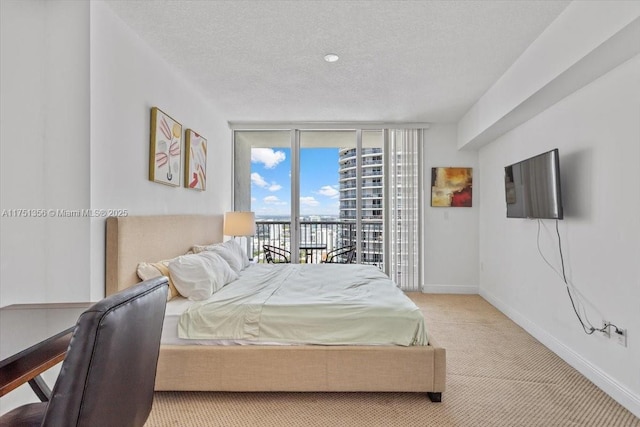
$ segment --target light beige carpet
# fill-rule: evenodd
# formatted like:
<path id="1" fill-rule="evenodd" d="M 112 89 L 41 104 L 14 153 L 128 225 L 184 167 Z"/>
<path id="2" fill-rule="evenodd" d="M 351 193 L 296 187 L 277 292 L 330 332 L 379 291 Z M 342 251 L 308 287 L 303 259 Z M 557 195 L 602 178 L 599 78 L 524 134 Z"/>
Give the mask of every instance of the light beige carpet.
<path id="1" fill-rule="evenodd" d="M 435 426 L 640 426 L 640 420 L 609 397 L 584 377 L 479 296 L 475 295 L 438 295 L 409 294 L 424 312 L 429 330 L 447 351 L 447 388 L 441 403 L 432 403 L 425 395 L 401 393 L 231 393 L 209 392 L 157 392 L 147 426 L 243 426 L 382 426 L 386 427 Z"/>

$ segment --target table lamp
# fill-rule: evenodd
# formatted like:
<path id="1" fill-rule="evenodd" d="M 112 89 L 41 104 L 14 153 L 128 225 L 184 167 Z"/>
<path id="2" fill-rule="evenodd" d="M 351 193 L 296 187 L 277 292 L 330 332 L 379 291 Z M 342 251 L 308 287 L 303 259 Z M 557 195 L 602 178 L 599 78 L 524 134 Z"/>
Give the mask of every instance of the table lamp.
<path id="1" fill-rule="evenodd" d="M 246 237 L 252 236 L 256 234 L 255 216 L 254 212 L 244 211 L 234 211 L 232 212 L 226 212 L 224 216 L 223 235 L 234 236 L 234 239 L 241 236 Z M 247 238 L 244 251 L 248 254 L 250 253 L 249 245 L 249 241 Z M 249 256 L 250 260 L 253 257 Z"/>
<path id="2" fill-rule="evenodd" d="M 254 212 L 244 211 L 234 211 L 224 213 L 224 222 L 223 231 L 224 235 L 237 237 L 238 236 L 251 236 L 255 235 L 256 231 L 255 216 Z"/>

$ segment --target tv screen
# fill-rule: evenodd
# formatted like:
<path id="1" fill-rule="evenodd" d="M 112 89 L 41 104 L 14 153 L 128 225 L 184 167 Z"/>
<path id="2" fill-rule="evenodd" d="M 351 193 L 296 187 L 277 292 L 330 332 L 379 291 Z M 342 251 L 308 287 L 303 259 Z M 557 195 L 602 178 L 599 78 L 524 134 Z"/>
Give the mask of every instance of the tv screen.
<path id="1" fill-rule="evenodd" d="M 553 150 L 505 167 L 505 189 L 507 212 L 507 218 L 530 218 L 553 219 L 563 219 L 563 212 L 561 194 L 558 148 Z"/>

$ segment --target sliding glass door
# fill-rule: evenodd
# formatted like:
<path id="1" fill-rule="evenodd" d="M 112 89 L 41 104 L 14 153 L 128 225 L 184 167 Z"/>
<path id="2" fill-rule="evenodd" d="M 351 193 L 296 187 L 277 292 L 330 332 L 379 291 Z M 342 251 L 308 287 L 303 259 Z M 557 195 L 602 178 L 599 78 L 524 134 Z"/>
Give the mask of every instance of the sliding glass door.
<path id="1" fill-rule="evenodd" d="M 392 276 L 398 284 L 410 290 L 420 290 L 420 227 L 421 209 L 420 190 L 421 180 L 420 159 L 421 131 L 362 129 L 292 129 L 248 130 L 238 129 L 234 131 L 234 210 L 253 210 L 257 219 L 257 234 L 252 240 L 252 255 L 260 262 L 266 262 L 265 249 L 270 247 L 284 250 L 284 256 L 274 260 L 298 263 L 317 263 L 325 261 L 338 249 L 353 248 L 352 254 L 343 254 L 332 260 L 339 262 L 353 261 L 377 266 Z"/>
<path id="2" fill-rule="evenodd" d="M 346 252 L 332 259 L 333 262 L 353 261 L 371 264 L 384 268 L 383 151 L 383 132 L 379 130 L 292 130 L 236 130 L 234 137 L 234 210 L 254 210 L 257 220 L 257 232 L 252 249 L 253 255 L 260 262 L 265 259 L 264 245 L 281 248 L 290 253 L 290 262 L 321 263 L 340 249 L 353 248 L 353 252 Z"/>
<path id="3" fill-rule="evenodd" d="M 284 254 L 289 253 L 287 260 L 291 262 L 291 226 L 292 222 L 291 207 L 291 169 L 291 132 L 287 130 L 278 130 L 256 131 L 234 131 L 234 210 L 256 212 L 256 233 L 250 245 L 251 256 L 259 262 L 265 262 L 265 246 L 281 248 Z M 284 261 L 283 256 L 278 256 L 277 261 Z"/>
<path id="4" fill-rule="evenodd" d="M 344 253 L 337 256 L 333 261 L 346 262 L 349 256 L 348 248 L 353 247 L 353 254 L 356 254 L 355 209 L 347 215 L 343 205 L 348 195 L 342 188 L 343 165 L 340 154 L 350 150 L 355 151 L 357 143 L 356 132 L 352 130 L 338 130 L 334 131 L 322 130 L 301 130 L 299 134 L 300 149 L 299 190 L 299 246 L 302 253 L 304 262 L 316 263 L 326 261 L 327 257 L 337 253 L 339 249 L 345 249 Z"/>

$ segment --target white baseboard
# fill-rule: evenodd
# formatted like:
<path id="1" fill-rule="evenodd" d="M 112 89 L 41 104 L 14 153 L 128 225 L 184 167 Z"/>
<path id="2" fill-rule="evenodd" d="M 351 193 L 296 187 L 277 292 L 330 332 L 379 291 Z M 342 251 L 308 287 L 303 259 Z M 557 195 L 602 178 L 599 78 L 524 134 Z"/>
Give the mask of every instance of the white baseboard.
<path id="1" fill-rule="evenodd" d="M 422 293 L 447 294 L 478 294 L 479 290 L 478 286 L 470 285 L 444 285 L 433 284 L 431 285 L 424 285 Z"/>
<path id="2" fill-rule="evenodd" d="M 518 312 L 512 309 L 500 300 L 487 292 L 483 290 L 479 290 L 479 294 L 486 300 L 561 358 L 581 373 L 611 397 L 635 415 L 640 417 L 640 396 L 636 395 L 631 391 L 577 353 Z"/>

